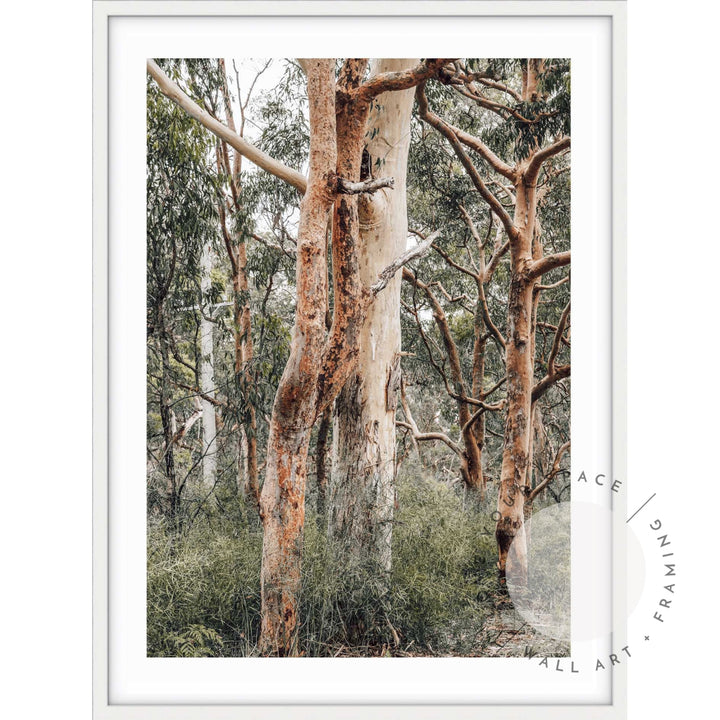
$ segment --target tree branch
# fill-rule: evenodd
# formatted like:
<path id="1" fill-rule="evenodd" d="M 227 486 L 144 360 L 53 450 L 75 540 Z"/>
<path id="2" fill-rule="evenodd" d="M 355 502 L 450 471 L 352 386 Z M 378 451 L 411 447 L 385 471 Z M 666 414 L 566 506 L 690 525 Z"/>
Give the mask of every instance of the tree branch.
<path id="1" fill-rule="evenodd" d="M 536 285 L 534 289 L 536 291 L 540 291 L 554 289 L 563 285 L 570 281 L 570 275 L 568 274 L 558 281 L 549 285 Z"/>
<path id="2" fill-rule="evenodd" d="M 390 177 L 386 178 L 370 179 L 359 182 L 353 182 L 339 176 L 337 179 L 337 191 L 342 194 L 350 195 L 364 193 L 372 193 L 383 188 L 394 188 L 394 178 Z"/>
<path id="3" fill-rule="evenodd" d="M 571 365 L 557 366 L 553 375 L 547 375 L 534 386 L 532 392 L 532 402 L 534 403 L 544 395 L 547 390 L 559 380 L 569 377 L 571 374 Z"/>
<path id="4" fill-rule="evenodd" d="M 147 59 L 147 72 L 153 77 L 162 93 L 219 138 L 229 144 L 238 152 L 259 167 L 291 185 L 304 194 L 307 186 L 307 179 L 302 174 L 278 161 L 249 143 L 213 117 L 205 110 L 198 105 L 187 95 L 163 71 L 153 59 Z"/>
<path id="5" fill-rule="evenodd" d="M 518 232 L 512 220 L 500 202 L 484 183 L 473 163 L 467 155 L 454 132 L 441 118 L 430 111 L 423 84 L 417 87 L 416 96 L 420 113 L 420 117 L 446 137 L 450 143 L 459 159 L 465 168 L 473 184 L 479 193 L 492 209 L 503 224 L 510 239 L 517 238 Z"/>
<path id="6" fill-rule="evenodd" d="M 460 457 L 462 458 L 463 454 L 462 448 L 456 443 L 443 433 L 437 432 L 424 433 L 420 432 L 412 416 L 406 396 L 404 382 L 401 382 L 401 402 L 407 422 L 396 421 L 397 426 L 404 427 L 410 430 L 415 441 L 432 441 L 436 440 L 444 443 Z"/>
<path id="7" fill-rule="evenodd" d="M 568 302 L 561 315 L 548 359 L 548 375 L 555 375 L 555 363 L 560 346 L 561 341 L 570 313 L 571 302 Z"/>
<path id="8" fill-rule="evenodd" d="M 527 168 L 524 173 L 526 182 L 532 183 L 536 181 L 540 170 L 543 163 L 551 157 L 570 147 L 571 141 L 570 136 L 565 136 L 550 145 L 535 152 L 531 157 Z"/>
<path id="9" fill-rule="evenodd" d="M 413 260 L 427 255 L 433 243 L 440 234 L 440 230 L 436 230 L 427 237 L 424 242 L 410 249 L 396 259 L 379 274 L 377 282 L 371 286 L 371 292 L 374 297 L 376 295 L 385 288 L 396 273 L 400 269 L 409 262 Z"/>
<path id="10" fill-rule="evenodd" d="M 569 264 L 571 260 L 571 251 L 567 251 L 543 257 L 533 262 L 529 265 L 527 273 L 530 280 L 539 278 L 544 274 L 552 270 Z"/>
<path id="11" fill-rule="evenodd" d="M 480 256 L 482 272 L 473 276 L 476 281 L 480 306 L 484 321 L 487 328 L 504 349 L 506 345 L 506 341 L 491 318 L 484 287 L 492 275 L 502 254 L 509 248 L 509 241 L 493 255 L 490 265 L 486 267 L 484 259 L 484 250 L 485 242 L 480 237 L 474 225 L 470 216 L 464 207 L 460 204 L 459 208 L 468 227 L 476 242 Z M 493 220 L 491 211 L 488 235 L 492 228 Z M 446 259 L 449 263 L 454 264 L 450 260 Z"/>
<path id="12" fill-rule="evenodd" d="M 555 364 L 564 333 L 570 314 L 570 303 L 569 301 L 562 313 L 556 330 L 548 360 L 548 366 L 546 375 L 533 387 L 531 400 L 533 404 L 554 384 L 559 380 L 569 376 L 571 371 L 571 366 L 567 365 L 558 367 Z"/>
<path id="13" fill-rule="evenodd" d="M 477 401 L 482 403 L 479 409 L 473 414 L 465 425 L 461 428 L 461 434 L 464 434 L 481 416 L 483 414 L 488 411 L 498 411 L 503 409 L 507 403 L 506 399 L 503 399 L 494 404 L 486 404 L 481 401 Z"/>
<path id="14" fill-rule="evenodd" d="M 514 182 L 516 178 L 516 170 L 505 162 L 492 152 L 489 147 L 482 143 L 479 139 L 444 121 L 447 126 L 455 135 L 460 142 L 476 152 L 495 170 L 509 180 Z"/>
<path id="15" fill-rule="evenodd" d="M 474 77 L 473 80 L 478 82 L 487 87 L 499 90 L 511 96 L 518 103 L 522 102 L 522 98 L 516 91 L 505 85 L 489 79 L 481 77 Z"/>
<path id="16" fill-rule="evenodd" d="M 453 260 L 447 252 L 438 247 L 432 248 L 444 259 L 447 264 L 461 272 L 471 277 L 477 281 L 480 281 L 480 277 L 476 272 L 457 263 Z"/>
<path id="17" fill-rule="evenodd" d="M 201 398 L 216 407 L 225 408 L 227 403 L 219 400 L 201 391 L 198 387 L 194 387 L 170 377 L 170 381 L 176 386 L 186 390 Z"/>
<path id="18" fill-rule="evenodd" d="M 560 463 L 564 455 L 569 449 L 571 445 L 570 440 L 561 446 L 558 451 L 555 458 L 551 472 L 529 493 L 525 501 L 526 505 L 531 505 L 534 500 L 541 491 L 553 480 L 556 475 L 560 473 Z"/>
<path id="19" fill-rule="evenodd" d="M 408 89 L 416 86 L 437 74 L 438 70 L 455 59 L 427 59 L 416 67 L 402 71 L 383 73 L 370 78 L 352 93 L 362 100 L 369 101 L 373 99 L 384 92 Z"/>

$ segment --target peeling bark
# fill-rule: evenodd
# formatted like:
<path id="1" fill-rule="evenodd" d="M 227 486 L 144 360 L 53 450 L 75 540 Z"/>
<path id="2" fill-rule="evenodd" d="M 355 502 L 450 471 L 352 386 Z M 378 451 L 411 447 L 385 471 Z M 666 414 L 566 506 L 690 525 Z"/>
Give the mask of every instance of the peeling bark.
<path id="1" fill-rule="evenodd" d="M 421 117 L 446 138 L 466 171 L 474 187 L 503 225 L 508 238 L 510 252 L 511 278 L 508 301 L 508 336 L 505 340 L 493 325 L 487 311 L 483 313 L 487 328 L 505 349 L 507 394 L 505 433 L 498 502 L 498 518 L 496 526 L 496 538 L 498 546 L 498 567 L 501 581 L 505 580 L 508 568 L 517 570 L 515 578 L 523 583 L 527 575 L 527 550 L 524 522 L 525 498 L 529 491 L 527 482 L 531 453 L 531 404 L 556 380 L 569 374 L 571 368 L 556 368 L 550 363 L 547 377 L 533 388 L 534 350 L 534 291 L 543 273 L 571 262 L 569 251 L 542 258 L 542 246 L 535 235 L 538 200 L 537 183 L 541 167 L 545 161 L 570 147 L 570 138 L 564 135 L 545 147 L 531 147 L 526 158 L 512 167 L 503 162 L 480 140 L 450 125 L 430 110 L 422 83 L 416 92 Z M 512 182 L 514 195 L 502 186 L 514 203 L 513 218 L 490 190 L 462 145 L 473 149 L 496 171 Z M 528 59 L 522 65 L 522 101 L 531 103 L 538 99 L 540 76 L 544 69 L 544 60 Z M 488 267 L 493 268 L 500 255 L 496 251 Z M 470 95 L 484 107 L 489 107 L 481 97 Z M 476 341 L 476 358 L 478 362 L 481 349 Z"/>
<path id="2" fill-rule="evenodd" d="M 164 94 L 238 153 L 231 177 L 236 178 L 240 154 L 303 192 L 298 233 L 296 277 L 297 301 L 289 357 L 278 387 L 269 424 L 265 480 L 259 502 L 264 531 L 261 577 L 262 600 L 260 650 L 264 655 L 297 655 L 298 606 L 308 452 L 313 423 L 332 404 L 343 385 L 363 401 L 348 409 L 346 430 L 355 429 L 362 442 L 345 446 L 353 456 L 344 479 L 360 478 L 365 483 L 357 497 L 364 498 L 361 518 L 373 539 L 370 555 L 388 568 L 394 491 L 394 411 L 387 409 L 386 386 L 387 368 L 399 349 L 399 279 L 389 276 L 399 268 L 395 247 L 404 247 L 407 230 L 405 182 L 413 87 L 436 74 L 449 60 L 432 59 L 406 70 L 404 61 L 380 61 L 377 71 L 365 84 L 362 80 L 368 60 L 347 58 L 340 73 L 336 97 L 334 59 L 298 59 L 307 77 L 310 124 L 309 174 L 307 179 L 247 143 L 231 124 L 232 113 L 228 113 L 228 128 L 191 100 L 149 59 L 146 67 Z M 362 184 L 360 175 L 366 126 L 371 104 L 378 96 L 393 90 L 376 105 L 378 127 L 385 130 L 367 144 L 371 157 L 384 160 L 386 174 L 391 172 L 394 179 Z M 334 307 L 332 325 L 326 338 L 327 284 L 326 227 L 333 204 L 333 259 Z M 243 242 L 235 250 L 227 232 L 223 233 L 233 269 L 236 299 L 245 292 Z M 241 331 L 246 326 L 243 302 L 236 302 L 236 327 Z M 226 146 L 219 162 L 229 165 Z M 357 548 L 365 556 L 368 543 Z M 237 203 L 236 187 L 232 185 L 233 199 Z M 369 324 L 362 327 L 369 310 Z"/>

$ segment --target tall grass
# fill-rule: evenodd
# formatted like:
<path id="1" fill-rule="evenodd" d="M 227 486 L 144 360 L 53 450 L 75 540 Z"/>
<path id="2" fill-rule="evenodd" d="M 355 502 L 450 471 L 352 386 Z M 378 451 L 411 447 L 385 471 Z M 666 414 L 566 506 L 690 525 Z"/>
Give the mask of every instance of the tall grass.
<path id="1" fill-rule="evenodd" d="M 303 556 L 300 645 L 306 656 L 401 654 L 470 654 L 476 649 L 484 622 L 493 605 L 490 596 L 495 584 L 495 550 L 490 518 L 491 509 L 426 475 L 422 469 L 409 467 L 398 480 L 398 509 L 393 534 L 393 567 L 389 576 L 371 567 L 356 570 L 352 575 L 342 571 L 342 559 L 332 559 L 323 528 L 312 508 L 308 508 Z M 256 654 L 260 622 L 260 564 L 262 537 L 258 525 L 244 523 L 241 513 L 227 513 L 198 520 L 180 536 L 175 538 L 159 523 L 148 527 L 147 650 L 149 656 L 246 656 Z"/>

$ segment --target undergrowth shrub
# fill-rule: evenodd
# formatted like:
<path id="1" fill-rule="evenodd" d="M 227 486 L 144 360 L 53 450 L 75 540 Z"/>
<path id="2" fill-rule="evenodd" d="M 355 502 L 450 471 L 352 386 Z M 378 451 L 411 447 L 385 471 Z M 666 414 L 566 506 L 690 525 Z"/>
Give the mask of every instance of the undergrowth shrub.
<path id="1" fill-rule="evenodd" d="M 148 529 L 147 615 L 147 651 L 149 656 L 177 656 L 177 636 L 185 637 L 193 626 L 217 633 L 222 638 L 223 655 L 248 654 L 255 645 L 259 631 L 260 605 L 260 565 L 262 538 L 258 531 L 238 528 L 229 532 L 227 527 L 214 528 L 205 524 L 197 524 L 178 538 L 173 538 L 160 526 Z M 217 651 L 216 644 L 210 643 L 210 649 Z"/>
<path id="2" fill-rule="evenodd" d="M 390 575 L 370 566 L 348 569 L 341 558 L 332 558 L 322 523 L 309 506 L 305 526 L 299 637 L 303 653 L 314 656 L 392 653 L 423 654 L 469 654 L 476 650 L 484 621 L 492 608 L 492 594 L 496 586 L 495 551 L 490 502 L 484 504 L 431 477 L 427 469 L 408 467 L 398 479 L 398 506 L 393 534 L 393 563 Z M 249 528 L 241 518 L 218 515 L 204 518 L 175 536 L 157 522 L 148 527 L 147 628 L 147 651 L 149 656 L 244 656 L 256 654 L 260 623 L 260 570 L 262 534 L 256 522 Z"/>
<path id="3" fill-rule="evenodd" d="M 406 640 L 420 647 L 430 647 L 439 652 L 469 652 L 488 614 L 488 598 L 482 586 L 488 573 L 494 588 L 496 574 L 493 570 L 495 558 L 494 538 L 486 528 L 489 513 L 474 497 L 463 499 L 454 489 L 427 477 L 416 476 L 400 478 L 398 485 L 399 508 L 393 540 L 392 622 Z"/>

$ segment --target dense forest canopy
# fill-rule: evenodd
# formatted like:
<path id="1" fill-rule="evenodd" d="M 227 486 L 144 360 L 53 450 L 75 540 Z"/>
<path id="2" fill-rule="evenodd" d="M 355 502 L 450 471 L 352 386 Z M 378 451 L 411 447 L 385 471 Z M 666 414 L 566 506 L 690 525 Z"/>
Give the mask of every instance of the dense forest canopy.
<path id="1" fill-rule="evenodd" d="M 469 59 L 149 60 L 147 85 L 147 409 L 148 655 L 491 655 L 491 626 L 512 621 L 507 583 L 528 583 L 528 524 L 534 510 L 569 499 L 570 417 L 570 63 L 564 59 Z"/>

